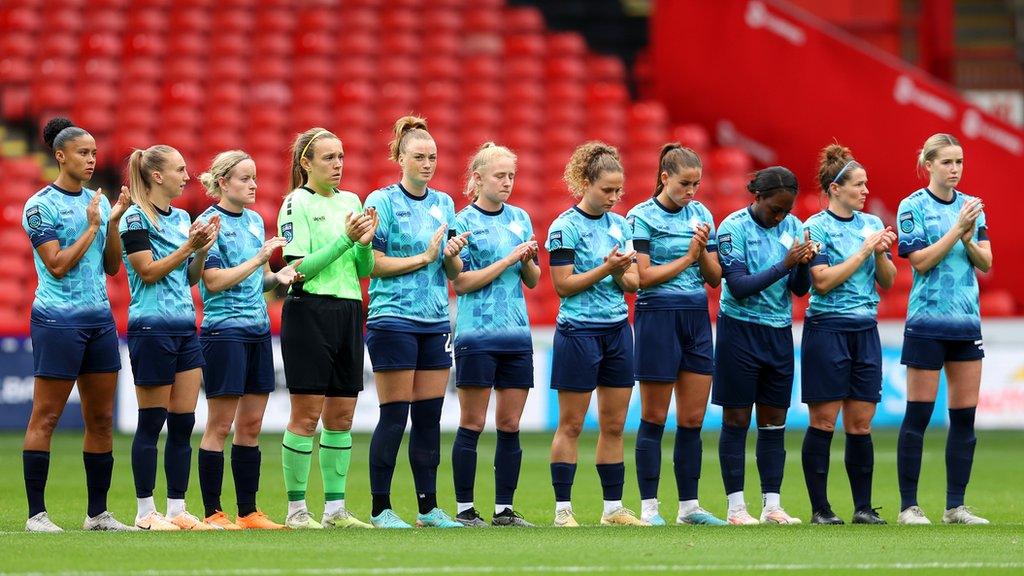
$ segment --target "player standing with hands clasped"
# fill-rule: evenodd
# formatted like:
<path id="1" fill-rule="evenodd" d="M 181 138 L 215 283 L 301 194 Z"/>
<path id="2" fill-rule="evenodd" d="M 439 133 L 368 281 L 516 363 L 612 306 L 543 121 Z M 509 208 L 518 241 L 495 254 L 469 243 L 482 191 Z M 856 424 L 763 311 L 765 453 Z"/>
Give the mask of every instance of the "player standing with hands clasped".
<path id="1" fill-rule="evenodd" d="M 843 524 L 842 520 L 833 512 L 827 498 L 827 484 L 831 443 L 837 419 L 841 410 L 846 441 L 845 462 L 854 502 L 853 524 L 885 524 L 870 504 L 874 462 L 871 422 L 881 398 L 882 366 L 881 348 L 876 319 L 879 296 L 876 286 L 886 289 L 892 286 L 897 271 L 889 253 L 897 235 L 877 217 L 862 212 L 868 195 L 866 169 L 852 157 L 849 149 L 833 143 L 822 150 L 819 162 L 819 182 L 828 199 L 828 208 L 812 216 L 805 224 L 819 251 L 811 262 L 812 291 L 803 330 L 801 362 L 802 400 L 809 406 L 810 422 L 802 446 L 802 464 L 812 508 L 811 524 Z"/>

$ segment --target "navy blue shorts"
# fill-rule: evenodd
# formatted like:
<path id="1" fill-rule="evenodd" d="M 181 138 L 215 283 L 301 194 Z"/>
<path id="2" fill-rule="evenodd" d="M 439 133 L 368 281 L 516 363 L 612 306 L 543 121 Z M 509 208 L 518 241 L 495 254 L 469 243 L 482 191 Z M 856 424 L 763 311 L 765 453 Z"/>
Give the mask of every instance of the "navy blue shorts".
<path id="1" fill-rule="evenodd" d="M 205 366 L 202 349 L 197 335 L 193 333 L 186 336 L 128 335 L 129 353 L 135 384 L 139 386 L 156 386 L 173 384 L 178 373 Z"/>
<path id="2" fill-rule="evenodd" d="M 552 351 L 551 388 L 557 390 L 588 392 L 595 390 L 597 386 L 620 387 L 625 388 L 634 386 L 634 351 L 632 330 L 627 320 L 619 324 L 606 328 L 579 329 L 567 326 L 558 326 L 555 331 Z"/>
<path id="3" fill-rule="evenodd" d="M 223 396 L 241 396 L 245 394 L 264 394 L 272 392 L 275 387 L 275 377 L 272 342 L 269 337 L 264 340 L 256 342 L 247 342 L 200 338 L 205 364 L 203 371 L 205 393 L 208 399 Z"/>
<path id="4" fill-rule="evenodd" d="M 794 351 L 791 327 L 777 328 L 739 320 L 720 314 L 717 323 L 717 345 L 715 349 L 715 366 L 712 391 L 712 403 L 727 408 L 745 408 L 757 404 L 780 408 L 790 407 L 794 374 Z"/>
<path id="5" fill-rule="evenodd" d="M 97 328 L 52 327 L 31 323 L 30 330 L 33 352 L 34 375 L 38 377 L 74 381 L 80 374 L 118 372 L 121 366 L 117 332 L 113 324 Z"/>
<path id="6" fill-rule="evenodd" d="M 494 353 L 483 352 L 470 354 L 462 354 L 455 359 L 456 369 L 456 386 L 461 387 L 530 388 L 534 386 L 533 378 L 534 374 L 533 357 L 532 352 L 518 353 Z"/>
<path id="7" fill-rule="evenodd" d="M 371 328 L 367 327 L 366 344 L 374 372 L 401 370 L 429 370 L 450 369 L 452 365 L 452 345 L 450 333 L 413 333 Z"/>
<path id="8" fill-rule="evenodd" d="M 904 339 L 901 358 L 901 363 L 905 366 L 928 370 L 940 370 L 946 361 L 968 361 L 979 360 L 985 357 L 982 340 L 954 340 L 919 337 L 904 334 Z"/>
<path id="9" fill-rule="evenodd" d="M 882 362 L 880 341 L 877 327 L 856 331 L 836 331 L 815 329 L 805 322 L 801 348 L 801 389 L 802 403 L 813 403 L 849 399 L 878 403 L 881 399 L 882 375 Z"/>
<path id="10" fill-rule="evenodd" d="M 706 375 L 712 374 L 714 365 L 711 325 L 707 310 L 680 309 L 676 310 L 637 310 L 635 316 L 636 345 L 635 350 L 636 379 L 642 381 L 675 382 L 680 371 Z"/>

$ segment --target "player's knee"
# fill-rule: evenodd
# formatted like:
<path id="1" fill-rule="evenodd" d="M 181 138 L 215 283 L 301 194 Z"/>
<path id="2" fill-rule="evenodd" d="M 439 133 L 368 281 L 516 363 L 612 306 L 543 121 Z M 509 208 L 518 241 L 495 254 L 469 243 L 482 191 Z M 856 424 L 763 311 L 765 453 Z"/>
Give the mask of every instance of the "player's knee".
<path id="1" fill-rule="evenodd" d="M 563 420 L 559 422 L 558 429 L 558 433 L 559 433 L 571 439 L 576 439 L 581 435 L 583 426 L 582 420 Z"/>
<path id="2" fill-rule="evenodd" d="M 518 417 L 514 416 L 498 414 L 496 417 L 496 429 L 506 432 L 518 432 L 520 423 Z"/>
<path id="3" fill-rule="evenodd" d="M 620 438 L 622 437 L 624 429 L 624 419 L 620 419 L 616 418 L 616 419 L 605 420 L 600 423 L 600 434 L 605 437 Z"/>
<path id="4" fill-rule="evenodd" d="M 86 430 L 91 436 L 107 439 L 112 437 L 113 431 L 113 415 L 112 411 L 102 411 L 102 412 L 85 415 L 83 419 Z"/>
<path id="5" fill-rule="evenodd" d="M 481 415 L 463 415 L 460 419 L 460 427 L 476 432 L 480 432 L 483 430 L 485 423 L 485 417 Z"/>
<path id="6" fill-rule="evenodd" d="M 810 423 L 811 427 L 827 432 L 834 432 L 836 423 L 835 418 L 821 417 L 815 417 L 812 415 Z"/>
<path id="7" fill-rule="evenodd" d="M 316 432 L 319 418 L 313 418 L 303 417 L 301 418 L 293 418 L 288 428 L 303 436 L 313 436 Z"/>
<path id="8" fill-rule="evenodd" d="M 49 411 L 37 411 L 32 414 L 28 428 L 36 433 L 50 437 L 56 428 L 60 418 L 60 413 Z"/>
<path id="9" fill-rule="evenodd" d="M 324 416 L 324 426 L 330 430 L 341 431 L 351 430 L 353 422 L 353 416 L 350 414 L 337 414 L 339 415 Z M 314 422 L 313 426 L 315 431 L 316 424 Z"/>
<path id="10" fill-rule="evenodd" d="M 258 416 L 255 415 L 251 416 L 245 416 L 238 418 L 235 424 L 236 432 L 236 439 L 251 440 L 257 439 L 261 431 L 262 423 L 262 418 Z"/>
<path id="11" fill-rule="evenodd" d="M 751 415 L 748 413 L 739 413 L 728 411 L 723 412 L 723 424 L 733 427 L 749 428 L 751 421 Z"/>
<path id="12" fill-rule="evenodd" d="M 666 422 L 667 418 L 667 410 L 662 410 L 654 408 L 646 407 L 642 410 L 641 418 L 645 421 L 654 424 L 663 426 Z"/>
<path id="13" fill-rule="evenodd" d="M 865 420 L 844 418 L 844 430 L 847 434 L 864 435 L 871 433 L 871 423 L 870 419 Z"/>
<path id="14" fill-rule="evenodd" d="M 701 410 L 697 412 L 678 414 L 677 417 L 677 426 L 687 428 L 702 428 L 704 417 L 704 411 Z"/>
<path id="15" fill-rule="evenodd" d="M 230 433 L 232 424 L 231 420 L 214 420 L 208 422 L 205 431 L 204 436 L 208 436 L 222 443 Z"/>

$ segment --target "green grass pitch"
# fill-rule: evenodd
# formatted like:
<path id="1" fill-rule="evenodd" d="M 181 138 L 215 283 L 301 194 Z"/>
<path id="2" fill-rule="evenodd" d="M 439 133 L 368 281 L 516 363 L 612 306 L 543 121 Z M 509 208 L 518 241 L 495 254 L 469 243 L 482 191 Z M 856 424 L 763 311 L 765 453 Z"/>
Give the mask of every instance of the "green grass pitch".
<path id="1" fill-rule="evenodd" d="M 847 574 L 883 573 L 1024 574 L 1024 433 L 981 431 L 968 502 L 994 523 L 990 526 L 800 526 L 620 528 L 598 526 L 601 493 L 593 463 L 594 435 L 583 437 L 573 505 L 584 528 L 374 531 L 166 533 L 103 534 L 80 531 L 86 501 L 79 435 L 59 433 L 54 442 L 46 501 L 52 518 L 69 532 L 57 536 L 22 533 L 26 510 L 20 461 L 21 435 L 0 433 L 0 576 L 57 573 L 72 575 L 139 574 L 154 576 L 227 575 L 250 576 L 353 574 L 357 575 L 609 573 L 630 574 L 681 572 L 716 574 L 756 573 Z M 552 519 L 553 499 L 548 470 L 549 434 L 523 434 L 524 461 L 515 507 L 529 520 L 546 527 Z M 874 496 L 883 517 L 894 523 L 898 510 L 894 430 L 875 433 L 876 461 Z M 934 522 L 939 521 L 944 500 L 944 430 L 935 429 L 927 435 L 920 503 Z M 264 462 L 259 504 L 271 517 L 281 522 L 285 509 L 278 434 L 263 438 Z M 130 437 L 118 436 L 110 508 L 120 519 L 131 522 L 135 508 L 130 462 Z M 783 503 L 789 512 L 809 521 L 809 508 L 798 455 L 803 431 L 790 431 Z M 348 508 L 365 520 L 369 513 L 367 466 L 368 435 L 356 435 L 347 498 Z M 705 433 L 701 503 L 714 514 L 724 515 L 725 502 L 717 458 L 717 436 Z M 483 434 L 479 452 L 476 504 L 488 520 L 493 506 L 492 460 L 494 432 Z M 843 436 L 838 433 L 833 444 L 830 498 L 837 513 L 848 520 L 852 510 L 842 457 Z M 411 521 L 415 516 L 411 479 L 403 446 L 393 496 L 398 514 Z M 663 516 L 674 517 L 676 497 L 671 465 L 672 433 L 664 441 L 661 494 Z M 444 436 L 438 484 L 441 506 L 454 513 L 449 453 L 452 435 Z M 748 448 L 747 499 L 755 516 L 760 509 L 752 432 Z M 632 456 L 633 437 L 626 437 L 626 505 L 639 510 Z M 311 471 L 309 506 L 318 516 L 323 507 L 318 471 Z M 202 509 L 194 460 L 188 509 L 200 514 Z M 229 514 L 234 512 L 232 484 L 228 465 L 223 500 Z M 159 509 L 163 509 L 162 471 L 156 492 Z"/>

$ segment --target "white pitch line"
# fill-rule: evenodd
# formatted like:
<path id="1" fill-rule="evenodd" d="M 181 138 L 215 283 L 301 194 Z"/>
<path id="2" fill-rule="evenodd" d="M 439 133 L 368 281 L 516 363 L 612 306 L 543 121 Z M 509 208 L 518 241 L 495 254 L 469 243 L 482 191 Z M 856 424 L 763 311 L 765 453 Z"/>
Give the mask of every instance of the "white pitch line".
<path id="1" fill-rule="evenodd" d="M 815 564 L 698 564 L 610 566 L 580 565 L 560 566 L 556 565 L 413 567 L 353 568 L 300 568 L 276 569 L 256 568 L 187 570 L 189 569 L 104 571 L 16 572 L 0 572 L 0 576 L 103 576 L 126 575 L 157 576 L 276 576 L 288 574 L 300 574 L 306 576 L 376 576 L 442 574 L 544 573 L 577 573 L 634 571 L 639 572 L 705 572 L 755 570 L 766 571 L 819 571 L 835 569 L 865 571 L 888 570 L 905 570 L 1019 569 L 1024 568 L 1024 562 L 899 562 L 893 563 Z"/>

